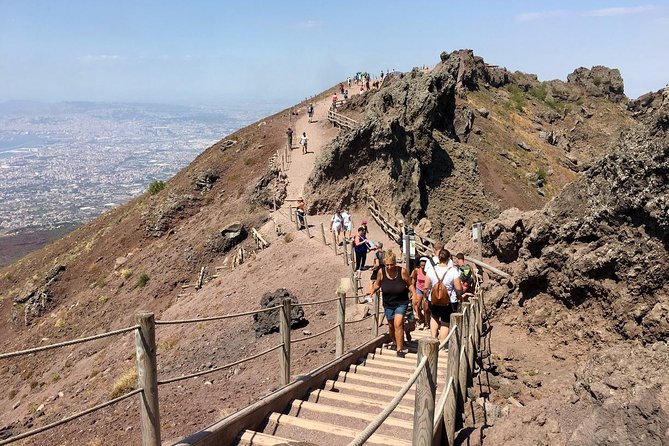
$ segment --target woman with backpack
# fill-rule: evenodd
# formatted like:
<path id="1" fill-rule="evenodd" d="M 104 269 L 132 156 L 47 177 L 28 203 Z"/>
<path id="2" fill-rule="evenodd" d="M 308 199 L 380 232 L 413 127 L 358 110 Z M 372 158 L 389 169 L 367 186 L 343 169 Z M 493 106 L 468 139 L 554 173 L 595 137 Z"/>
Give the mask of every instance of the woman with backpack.
<path id="1" fill-rule="evenodd" d="M 397 356 L 402 357 L 406 356 L 407 351 L 404 347 L 404 320 L 408 305 L 410 304 L 409 296 L 415 293 L 408 273 L 406 269 L 396 265 L 396 256 L 392 250 L 387 250 L 384 255 L 384 267 L 380 269 L 376 282 L 373 284 L 369 294 L 373 294 L 380 289 L 382 293 L 382 298 L 384 310 L 384 314 L 388 322 L 389 332 L 391 339 L 395 344 L 397 352 Z"/>
<path id="2" fill-rule="evenodd" d="M 459 296 L 463 290 L 459 276 L 459 272 L 458 268 L 449 265 L 450 257 L 450 253 L 445 247 L 439 251 L 438 257 L 439 263 L 427 271 L 424 289 L 428 297 L 428 306 L 431 315 L 430 322 L 431 336 L 438 337 L 442 324 L 446 327 L 446 332 L 442 335 L 445 337 L 448 333 L 450 322 L 450 315 L 457 311 Z"/>

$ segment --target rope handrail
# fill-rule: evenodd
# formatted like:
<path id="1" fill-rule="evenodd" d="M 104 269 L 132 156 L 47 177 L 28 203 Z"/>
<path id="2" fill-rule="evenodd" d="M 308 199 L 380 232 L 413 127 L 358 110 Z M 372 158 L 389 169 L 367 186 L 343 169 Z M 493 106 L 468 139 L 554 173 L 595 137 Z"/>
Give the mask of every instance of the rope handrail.
<path id="1" fill-rule="evenodd" d="M 374 315 L 371 314 L 361 319 L 351 321 L 347 321 L 346 320 L 345 325 L 347 325 L 353 324 L 368 320 Z"/>
<path id="2" fill-rule="evenodd" d="M 444 391 L 435 407 L 435 411 L 434 413 L 435 419 L 435 423 L 443 414 L 446 403 L 449 393 L 453 391 L 453 386 L 454 380 L 453 376 L 450 376 Z"/>
<path id="3" fill-rule="evenodd" d="M 171 383 L 212 373 L 255 359 L 259 357 L 284 346 L 283 342 L 273 347 L 254 355 L 232 363 L 217 367 L 207 370 L 177 377 L 167 379 L 163 380 L 158 380 L 157 384 L 162 385 Z"/>
<path id="4" fill-rule="evenodd" d="M 439 350 L 446 348 L 451 337 L 455 332 L 459 325 L 455 325 L 449 329 L 449 332 L 445 339 L 441 342 L 439 346 Z"/>
<path id="5" fill-rule="evenodd" d="M 338 325 L 334 325 L 334 326 L 327 329 L 318 333 L 301 338 L 297 339 L 291 339 L 291 344 L 293 344 L 299 342 L 308 340 L 322 335 L 334 330 L 338 328 Z"/>
<path id="6" fill-rule="evenodd" d="M 350 442 L 348 446 L 362 446 L 382 424 L 386 419 L 398 405 L 399 403 L 413 385 L 426 365 L 428 360 L 428 356 L 424 356 L 418 364 L 414 372 L 409 379 L 388 404 L 384 410 L 352 441 Z"/>
<path id="7" fill-rule="evenodd" d="M 136 389 L 123 395 L 80 412 L 49 424 L 0 441 L 0 446 L 9 444 L 22 439 L 30 437 L 37 434 L 56 427 L 106 407 L 135 395 L 145 390 L 141 388 L 140 389 Z"/>
<path id="8" fill-rule="evenodd" d="M 309 306 L 316 305 L 333 302 L 338 300 L 339 298 L 340 297 L 336 297 L 331 299 L 320 301 L 311 302 L 305 303 L 292 303 L 291 301 L 291 305 L 294 307 L 299 306 Z"/>
<path id="9" fill-rule="evenodd" d="M 0 354 L 0 359 L 4 359 L 38 352 L 57 348 L 75 344 L 83 343 L 119 334 L 123 334 L 140 328 L 139 324 L 130 327 L 90 336 L 62 342 L 45 346 L 32 348 L 24 350 L 11 352 Z"/>
<path id="10" fill-rule="evenodd" d="M 155 323 L 157 325 L 170 325 L 191 323 L 200 322 L 220 320 L 256 314 L 266 312 L 277 309 L 281 309 L 281 306 L 275 306 L 267 308 L 245 312 L 232 314 L 215 316 L 200 318 L 177 320 L 156 320 Z"/>

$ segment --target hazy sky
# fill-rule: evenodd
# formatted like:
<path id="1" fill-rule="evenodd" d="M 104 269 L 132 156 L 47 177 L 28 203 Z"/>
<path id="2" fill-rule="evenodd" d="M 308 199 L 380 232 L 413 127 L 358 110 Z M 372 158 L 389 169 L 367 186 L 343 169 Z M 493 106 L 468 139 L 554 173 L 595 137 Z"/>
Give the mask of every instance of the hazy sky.
<path id="1" fill-rule="evenodd" d="M 540 79 L 565 78 L 575 67 L 601 64 L 621 69 L 627 95 L 632 97 L 664 87 L 669 81 L 669 0 L 644 3 L 629 1 L 399 1 L 389 0 L 337 1 L 241 0 L 237 1 L 49 0 L 0 0 L 0 101 L 19 99 L 46 101 L 74 100 L 228 104 L 235 101 L 288 104 L 320 91 L 356 71 L 407 70 L 416 65 L 437 63 L 440 52 L 469 47 L 491 64 L 538 74 Z"/>

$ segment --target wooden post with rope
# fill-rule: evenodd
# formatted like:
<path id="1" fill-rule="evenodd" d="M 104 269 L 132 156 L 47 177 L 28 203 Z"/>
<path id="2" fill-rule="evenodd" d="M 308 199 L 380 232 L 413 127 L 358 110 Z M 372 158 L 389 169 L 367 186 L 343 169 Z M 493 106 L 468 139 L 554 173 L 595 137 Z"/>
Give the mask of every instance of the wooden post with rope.
<path id="1" fill-rule="evenodd" d="M 303 221 L 305 228 L 306 233 L 309 239 L 310 238 L 311 238 L 307 216 L 306 212 L 303 214 L 302 215 Z"/>
<path id="2" fill-rule="evenodd" d="M 350 264 L 348 256 L 347 240 L 346 237 L 343 237 L 343 255 L 345 263 L 348 266 Z"/>
<path id="3" fill-rule="evenodd" d="M 321 221 L 320 225 L 322 240 L 322 241 L 325 246 L 327 246 L 327 242 L 325 234 L 324 226 L 322 222 Z"/>
<path id="4" fill-rule="evenodd" d="M 290 382 L 291 370 L 290 362 L 291 342 L 290 324 L 291 318 L 291 298 L 285 298 L 282 303 L 282 307 L 279 309 L 280 329 L 280 333 L 282 341 L 282 346 L 279 350 L 280 357 L 279 378 L 280 385 L 285 385 Z"/>
<path id="5" fill-rule="evenodd" d="M 427 363 L 418 376 L 416 383 L 412 444 L 419 445 L 431 446 L 433 442 L 433 425 L 435 406 L 435 399 L 437 379 L 437 366 L 439 347 L 439 340 L 436 338 L 427 338 L 419 339 L 417 360 L 419 364 L 424 356 L 428 357 Z"/>
<path id="6" fill-rule="evenodd" d="M 337 319 L 338 327 L 336 331 L 336 357 L 340 357 L 344 354 L 345 342 L 345 323 L 346 301 L 346 291 L 341 289 L 337 293 L 339 298 L 338 303 L 337 310 Z"/>
<path id="7" fill-rule="evenodd" d="M 373 320 L 372 335 L 375 339 L 378 335 L 379 330 L 379 293 L 377 290 L 373 295 Z"/>
<path id="8" fill-rule="evenodd" d="M 135 333 L 135 337 L 137 372 L 137 384 L 143 390 L 140 394 L 141 446 L 161 446 L 159 405 L 157 375 L 157 368 L 155 334 L 155 322 L 154 313 L 148 312 L 139 312 L 136 316 L 136 321 L 140 328 Z"/>
<path id="9" fill-rule="evenodd" d="M 335 255 L 338 255 L 337 242 L 337 240 L 336 235 L 334 230 L 332 231 L 333 247 Z"/>
<path id="10" fill-rule="evenodd" d="M 456 332 L 450 337 L 448 345 L 447 374 L 447 383 L 449 378 L 453 378 L 452 389 L 452 398 L 450 395 L 444 410 L 444 414 L 445 431 L 447 438 L 447 445 L 452 446 L 454 443 L 455 431 L 460 425 L 462 420 L 458 413 L 464 412 L 464 401 L 461 396 L 463 391 L 460 387 L 460 379 L 459 375 L 460 369 L 460 361 L 462 321 L 462 313 L 452 313 L 450 317 L 450 327 L 455 327 Z"/>

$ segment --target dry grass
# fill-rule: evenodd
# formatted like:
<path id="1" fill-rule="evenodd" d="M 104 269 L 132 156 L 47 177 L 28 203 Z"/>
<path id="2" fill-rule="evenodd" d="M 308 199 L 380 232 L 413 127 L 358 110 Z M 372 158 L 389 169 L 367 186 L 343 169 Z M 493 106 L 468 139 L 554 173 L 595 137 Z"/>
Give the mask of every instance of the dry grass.
<path id="1" fill-rule="evenodd" d="M 135 389 L 137 381 L 137 371 L 134 367 L 133 369 L 127 371 L 120 376 L 115 382 L 110 394 L 111 399 L 116 398 L 134 389 Z"/>

